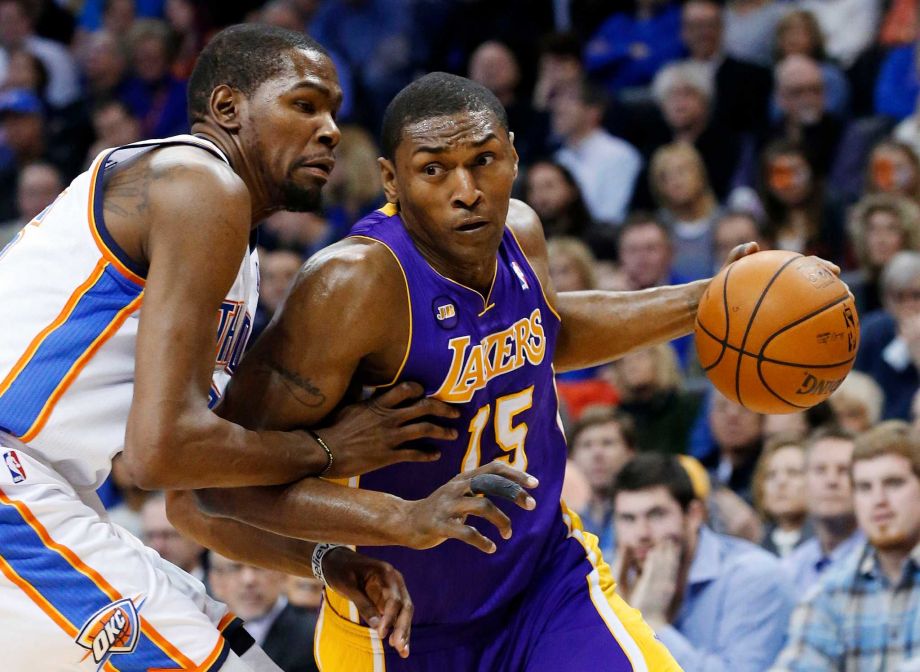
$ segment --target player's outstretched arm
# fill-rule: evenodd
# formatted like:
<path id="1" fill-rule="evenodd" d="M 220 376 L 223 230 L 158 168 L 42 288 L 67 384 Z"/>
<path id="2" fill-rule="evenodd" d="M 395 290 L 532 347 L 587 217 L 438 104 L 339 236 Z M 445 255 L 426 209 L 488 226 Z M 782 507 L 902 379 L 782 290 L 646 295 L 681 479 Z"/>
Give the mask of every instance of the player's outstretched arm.
<path id="1" fill-rule="evenodd" d="M 198 490 L 195 495 L 201 511 L 213 520 L 227 518 L 287 537 L 362 546 L 395 545 L 419 549 L 431 548 L 449 539 L 458 539 L 490 554 L 496 550 L 492 541 L 466 522 L 468 516 L 479 517 L 493 524 L 504 539 L 512 534 L 510 519 L 488 497 L 504 498 L 527 510 L 532 510 L 536 503 L 526 490 L 538 486 L 536 479 L 502 462 L 496 461 L 473 470 L 459 474 L 422 500 L 408 501 L 386 493 L 362 489 L 349 488 L 317 478 L 306 478 L 297 483 L 281 486 Z"/>
<path id="2" fill-rule="evenodd" d="M 561 316 L 562 326 L 554 358 L 554 365 L 558 371 L 573 370 L 606 363 L 637 349 L 673 339 L 692 331 L 698 304 L 710 280 L 702 280 L 682 285 L 661 287 L 638 291 L 620 292 L 603 291 L 555 292 L 549 276 L 546 245 L 539 219 L 530 207 L 518 201 L 512 201 L 508 222 L 543 285 L 547 298 Z M 742 246 L 733 251 L 732 260 L 756 250 L 756 245 L 749 248 Z"/>
<path id="3" fill-rule="evenodd" d="M 136 349 L 136 385 L 127 425 L 124 454 L 135 481 L 143 488 L 179 488 L 280 483 L 322 470 L 326 460 L 323 450 L 305 433 L 255 432 L 218 417 L 208 409 L 209 390 L 214 364 L 216 315 L 235 279 L 248 246 L 251 216 L 249 195 L 241 180 L 228 167 L 196 149 L 159 150 L 125 188 L 120 187 L 117 174 L 105 195 L 105 206 L 125 238 L 135 235 L 136 247 L 148 267 Z M 136 223 L 143 233 L 133 232 L 124 222 Z M 120 219 L 116 216 L 121 210 L 131 216 Z"/>

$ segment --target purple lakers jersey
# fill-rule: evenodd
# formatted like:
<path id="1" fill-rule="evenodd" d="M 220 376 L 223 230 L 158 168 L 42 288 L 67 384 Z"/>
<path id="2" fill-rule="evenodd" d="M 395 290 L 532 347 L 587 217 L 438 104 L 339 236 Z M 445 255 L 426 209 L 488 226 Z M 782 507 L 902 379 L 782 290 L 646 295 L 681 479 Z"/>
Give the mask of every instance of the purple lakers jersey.
<path id="1" fill-rule="evenodd" d="M 559 317 L 547 302 L 538 279 L 512 233 L 506 227 L 498 253 L 494 282 L 486 296 L 439 274 L 421 256 L 392 205 L 368 215 L 354 226 L 350 235 L 372 239 L 387 245 L 404 272 L 411 310 L 409 348 L 397 379 L 422 383 L 427 394 L 457 405 L 463 414 L 454 424 L 460 435 L 455 441 L 432 443 L 443 455 L 436 463 L 400 463 L 362 476 L 358 486 L 413 500 L 424 498 L 457 474 L 500 459 L 539 478 L 540 486 L 532 492 L 538 504 L 534 511 L 526 511 L 507 501 L 496 502 L 512 521 L 513 537 L 504 541 L 491 524 L 474 517 L 467 520 L 497 544 L 497 552 L 489 555 L 453 539 L 425 552 L 398 547 L 361 547 L 360 552 L 388 561 L 403 573 L 416 607 L 416 625 L 457 624 L 486 616 L 511 603 L 550 559 L 550 550 L 567 536 L 559 504 L 566 457 L 565 438 L 559 425 L 552 359 L 560 327 Z"/>

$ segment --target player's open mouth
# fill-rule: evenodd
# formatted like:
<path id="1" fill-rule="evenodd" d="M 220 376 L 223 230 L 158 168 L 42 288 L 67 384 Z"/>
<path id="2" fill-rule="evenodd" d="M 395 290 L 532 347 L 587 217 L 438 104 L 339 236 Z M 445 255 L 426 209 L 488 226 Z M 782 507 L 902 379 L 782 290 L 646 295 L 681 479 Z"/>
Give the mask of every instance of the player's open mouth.
<path id="1" fill-rule="evenodd" d="M 477 231 L 487 226 L 489 222 L 483 218 L 474 218 L 465 221 L 456 228 L 457 231 L 466 232 Z"/>

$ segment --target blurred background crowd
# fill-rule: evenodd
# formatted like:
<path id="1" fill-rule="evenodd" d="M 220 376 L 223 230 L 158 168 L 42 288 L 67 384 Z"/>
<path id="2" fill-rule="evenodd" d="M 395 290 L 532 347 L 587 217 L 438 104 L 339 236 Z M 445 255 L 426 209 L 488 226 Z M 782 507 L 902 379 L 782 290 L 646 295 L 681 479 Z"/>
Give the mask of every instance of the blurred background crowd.
<path id="1" fill-rule="evenodd" d="M 920 13 L 915 0 L 226 0 L 0 0 L 0 247 L 37 214 L 104 148 L 187 132 L 185 84 L 200 48 L 223 26 L 242 21 L 263 22 L 309 33 L 331 51 L 344 89 L 341 144 L 321 211 L 274 214 L 261 227 L 261 298 L 254 332 L 266 326 L 303 259 L 346 234 L 352 224 L 383 201 L 377 165 L 379 121 L 389 100 L 417 75 L 438 69 L 465 75 L 490 88 L 506 107 L 522 166 L 515 193 L 539 212 L 549 243 L 551 274 L 557 290 L 639 290 L 709 277 L 739 242 L 820 255 L 840 266 L 860 309 L 862 340 L 854 373 L 819 408 L 788 416 L 759 416 L 715 394 L 698 367 L 691 337 L 629 355 L 612 365 L 557 376 L 570 452 L 565 495 L 612 565 L 622 593 L 641 609 L 686 670 L 920 670 L 920 459 L 906 422 L 920 427 Z M 287 671 L 314 669 L 309 636 L 320 595 L 317 585 L 210 556 L 169 527 L 161 498 L 134 489 L 117 468 L 103 494 L 114 516 L 180 566 L 198 575 L 250 625 L 252 633 Z M 893 546 L 877 534 L 881 524 L 906 527 Z M 898 468 L 874 485 L 871 466 L 892 461 Z"/>

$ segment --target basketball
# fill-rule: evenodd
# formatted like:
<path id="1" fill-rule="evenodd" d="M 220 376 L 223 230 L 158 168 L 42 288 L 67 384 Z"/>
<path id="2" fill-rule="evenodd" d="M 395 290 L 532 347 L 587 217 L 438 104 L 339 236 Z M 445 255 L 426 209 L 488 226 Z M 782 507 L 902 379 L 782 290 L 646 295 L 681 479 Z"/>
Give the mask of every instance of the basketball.
<path id="1" fill-rule="evenodd" d="M 709 379 L 723 395 L 755 412 L 777 414 L 802 411 L 826 399 L 841 383 L 853 366 L 859 342 L 859 324 L 856 308 L 845 284 L 816 259 L 787 251 L 765 251 L 744 257 L 723 269 L 712 281 L 700 301 L 695 326 L 695 340 L 699 361 Z"/>

